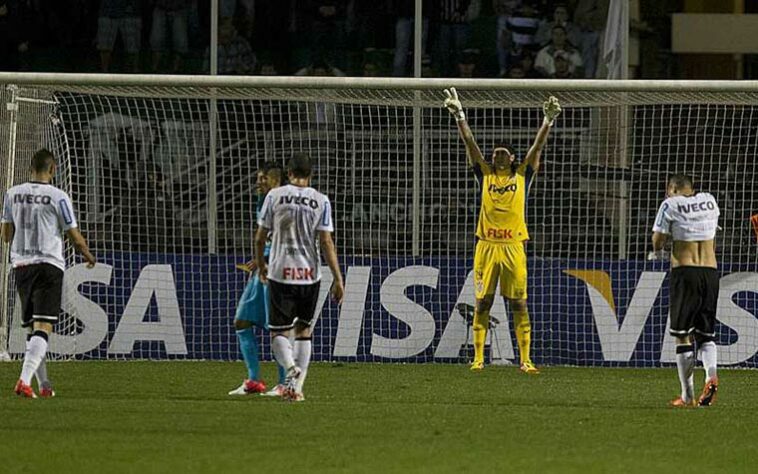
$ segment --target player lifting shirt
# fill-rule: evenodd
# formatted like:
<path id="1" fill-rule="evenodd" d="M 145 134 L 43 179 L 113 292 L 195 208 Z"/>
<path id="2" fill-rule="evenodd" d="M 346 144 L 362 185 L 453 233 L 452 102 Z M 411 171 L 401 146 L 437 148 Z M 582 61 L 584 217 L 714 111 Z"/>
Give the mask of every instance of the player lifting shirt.
<path id="1" fill-rule="evenodd" d="M 667 187 L 667 198 L 660 206 L 653 228 L 653 254 L 648 258 L 658 258 L 668 237 L 672 238 L 670 289 L 670 334 L 676 338 L 676 360 L 682 394 L 669 403 L 671 407 L 710 406 L 715 402 L 718 386 L 716 345 L 714 341 L 719 282 L 715 252 L 715 234 L 718 227 L 719 207 L 713 195 L 704 192 L 694 193 L 692 178 L 677 173 L 670 178 Z M 693 383 L 693 373 L 698 351 L 705 367 L 705 384 L 699 399 L 695 401 Z"/>

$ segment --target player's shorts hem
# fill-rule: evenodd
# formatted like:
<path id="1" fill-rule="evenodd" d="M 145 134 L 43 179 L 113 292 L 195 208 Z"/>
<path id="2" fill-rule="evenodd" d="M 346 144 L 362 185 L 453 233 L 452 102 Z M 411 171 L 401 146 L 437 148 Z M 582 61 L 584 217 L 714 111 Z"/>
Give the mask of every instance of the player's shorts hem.
<path id="1" fill-rule="evenodd" d="M 269 329 L 270 326 L 264 322 L 260 322 L 259 318 L 253 319 L 248 318 L 244 317 L 236 317 L 235 315 L 234 321 L 243 321 L 249 323 L 253 326 L 264 329 Z"/>
<path id="2" fill-rule="evenodd" d="M 299 318 L 296 319 L 293 325 L 294 326 L 299 325 L 303 326 L 303 325 L 308 327 L 310 328 L 314 327 L 317 322 L 318 318 L 319 317 L 315 316 L 308 321 L 303 320 Z"/>
<path id="3" fill-rule="evenodd" d="M 714 332 L 709 333 L 696 329 L 693 331 L 702 336 L 709 337 L 715 337 L 716 333 Z"/>
<path id="4" fill-rule="evenodd" d="M 280 331 L 293 329 L 295 325 L 295 323 L 289 325 L 279 326 L 268 325 L 268 329 L 272 331 Z"/>
<path id="5" fill-rule="evenodd" d="M 676 337 L 679 336 L 686 336 L 691 334 L 695 331 L 696 331 L 694 327 L 684 330 L 677 330 L 671 329 L 669 330 L 669 334 Z"/>
<path id="6" fill-rule="evenodd" d="M 58 316 L 42 315 L 33 315 L 32 318 L 33 321 L 38 321 L 57 322 L 58 320 Z"/>

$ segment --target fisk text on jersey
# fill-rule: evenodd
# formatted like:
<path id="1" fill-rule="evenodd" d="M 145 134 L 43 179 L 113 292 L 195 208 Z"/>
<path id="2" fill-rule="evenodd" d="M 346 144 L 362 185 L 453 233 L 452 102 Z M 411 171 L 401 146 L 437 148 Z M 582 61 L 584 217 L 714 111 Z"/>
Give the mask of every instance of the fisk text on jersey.
<path id="1" fill-rule="evenodd" d="M 504 229 L 488 228 L 486 234 L 488 238 L 512 239 L 513 237 L 512 229 Z"/>
<path id="2" fill-rule="evenodd" d="M 282 269 L 283 279 L 296 280 L 315 280 L 315 268 L 299 268 L 286 267 Z"/>

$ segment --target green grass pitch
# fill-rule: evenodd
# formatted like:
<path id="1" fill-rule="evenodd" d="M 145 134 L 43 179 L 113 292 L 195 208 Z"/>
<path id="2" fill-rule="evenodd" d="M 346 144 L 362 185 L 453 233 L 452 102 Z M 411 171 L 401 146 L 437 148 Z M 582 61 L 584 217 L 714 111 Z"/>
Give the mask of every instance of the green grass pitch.
<path id="1" fill-rule="evenodd" d="M 482 373 L 471 373 L 463 365 L 312 364 L 306 384 L 306 401 L 297 405 L 260 397 L 231 398 L 225 393 L 239 384 L 245 372 L 241 363 L 205 362 L 50 362 L 49 371 L 59 396 L 50 400 L 23 400 L 11 393 L 20 368 L 19 362 L 0 364 L 0 473 L 52 472 L 59 473 L 174 472 L 436 472 L 758 472 L 758 372 L 741 370 L 721 370 L 721 389 L 716 407 L 674 411 L 665 405 L 679 390 L 675 369 L 629 369 L 545 368 L 540 376 L 525 376 L 513 367 L 487 367 Z M 274 380 L 274 366 L 264 364 L 265 379 Z M 696 386 L 701 387 L 703 372 L 697 371 Z"/>

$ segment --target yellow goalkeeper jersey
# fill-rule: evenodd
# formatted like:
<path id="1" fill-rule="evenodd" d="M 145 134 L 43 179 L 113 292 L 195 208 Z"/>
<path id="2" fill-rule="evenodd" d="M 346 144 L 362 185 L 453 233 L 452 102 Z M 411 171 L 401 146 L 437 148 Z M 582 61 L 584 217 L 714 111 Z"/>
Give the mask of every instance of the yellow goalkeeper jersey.
<path id="1" fill-rule="evenodd" d="M 534 175 L 534 170 L 526 164 L 519 165 L 514 175 L 508 170 L 499 171 L 484 163 L 480 166 L 474 165 L 475 173 L 481 187 L 481 202 L 476 233 L 478 239 L 495 243 L 519 243 L 529 239 L 526 223 L 526 205 L 528 192 Z"/>

